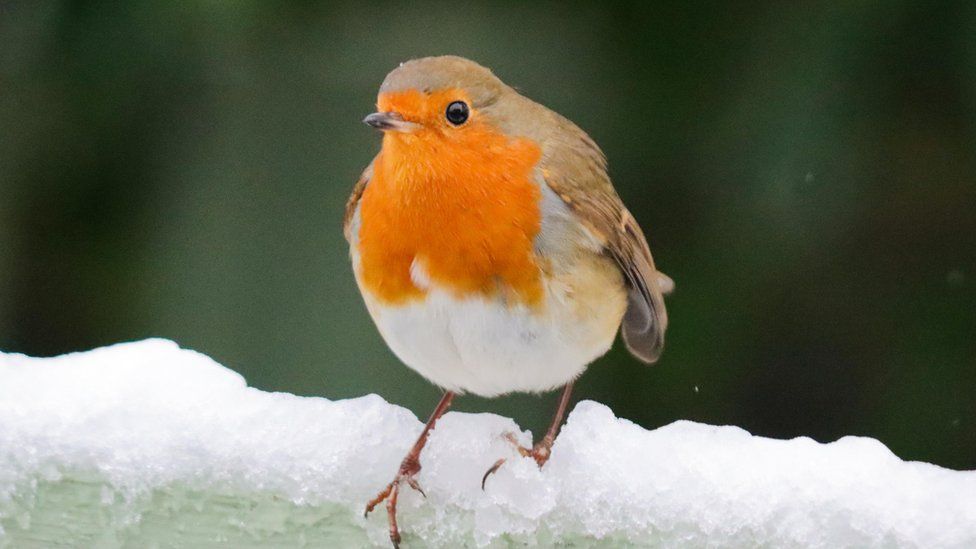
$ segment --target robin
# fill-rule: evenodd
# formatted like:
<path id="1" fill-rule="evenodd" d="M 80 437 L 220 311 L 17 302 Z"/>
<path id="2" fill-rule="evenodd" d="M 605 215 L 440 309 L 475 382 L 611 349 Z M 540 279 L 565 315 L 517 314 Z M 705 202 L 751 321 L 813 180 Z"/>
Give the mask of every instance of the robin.
<path id="1" fill-rule="evenodd" d="M 368 115 L 363 122 L 383 132 L 382 147 L 355 185 L 345 211 L 344 232 L 349 243 L 355 276 L 369 312 L 388 346 L 406 365 L 446 391 L 415 444 L 403 460 L 393 481 L 366 505 L 366 515 L 385 499 L 393 545 L 401 542 L 396 519 L 397 498 L 403 483 L 423 493 L 415 478 L 421 467 L 419 457 L 431 431 L 457 395 L 466 392 L 490 398 L 512 392 L 540 393 L 563 387 L 557 411 L 545 437 L 531 448 L 518 448 L 541 466 L 548 460 L 576 379 L 592 361 L 609 351 L 619 327 L 627 348 L 639 360 L 652 364 L 662 352 L 667 319 L 663 296 L 674 284 L 656 269 L 644 235 L 610 183 L 605 156 L 593 140 L 571 121 L 516 92 L 483 66 L 461 57 L 441 56 L 407 61 L 387 75 L 379 90 L 376 113 Z M 483 481 L 505 461 L 500 459 L 486 474 Z"/>

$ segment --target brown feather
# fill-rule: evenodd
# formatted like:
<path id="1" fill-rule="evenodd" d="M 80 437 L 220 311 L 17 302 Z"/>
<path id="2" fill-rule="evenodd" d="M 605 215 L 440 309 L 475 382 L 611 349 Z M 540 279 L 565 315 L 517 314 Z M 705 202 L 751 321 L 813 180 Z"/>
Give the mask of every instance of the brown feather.
<path id="1" fill-rule="evenodd" d="M 373 165 L 372 161 L 364 170 L 354 186 L 351 194 L 346 204 L 343 220 L 343 232 L 345 237 L 348 242 L 352 242 L 351 227 L 352 221 L 358 204 L 372 175 Z"/>
<path id="2" fill-rule="evenodd" d="M 657 271 L 645 237 L 635 219 L 625 207 L 612 185 L 608 175 L 605 156 L 593 140 L 574 123 L 538 105 L 553 117 L 547 126 L 553 130 L 539 137 L 543 139 L 544 156 L 541 165 L 543 176 L 547 184 L 576 214 L 581 222 L 602 244 L 606 253 L 614 259 L 625 276 L 628 286 L 628 307 L 620 328 L 625 344 L 635 357 L 647 363 L 654 363 L 663 351 L 664 337 L 668 321 L 663 295 L 673 287 L 673 282 L 664 274 Z"/>

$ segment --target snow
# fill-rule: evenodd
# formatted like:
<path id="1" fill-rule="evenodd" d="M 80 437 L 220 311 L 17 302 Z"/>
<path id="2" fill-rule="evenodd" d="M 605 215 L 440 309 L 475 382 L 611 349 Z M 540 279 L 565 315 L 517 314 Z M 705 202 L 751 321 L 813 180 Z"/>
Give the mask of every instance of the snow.
<path id="1" fill-rule="evenodd" d="M 412 414 L 373 395 L 338 402 L 249 389 L 242 377 L 205 356 L 163 340 L 148 340 L 47 359 L 0 353 L 0 547 L 38 546 L 58 542 L 71 546 L 185 546 L 202 547 L 359 546 L 388 544 L 384 511 L 362 519 L 363 504 L 389 481 L 422 426 Z M 501 435 L 514 431 L 527 444 L 530 438 L 509 419 L 489 414 L 448 413 L 431 436 L 419 478 L 428 499 L 407 489 L 401 497 L 400 522 L 406 545 L 431 547 L 535 545 L 709 547 L 976 547 L 976 472 L 958 472 L 923 463 L 902 461 L 874 439 L 850 437 L 825 445 L 806 438 L 785 441 L 756 437 L 736 427 L 717 427 L 682 421 L 650 431 L 617 417 L 604 405 L 581 401 L 572 412 L 546 467 L 540 471 L 530 458 L 519 458 Z M 481 474 L 503 455 L 510 459 L 481 491 Z"/>

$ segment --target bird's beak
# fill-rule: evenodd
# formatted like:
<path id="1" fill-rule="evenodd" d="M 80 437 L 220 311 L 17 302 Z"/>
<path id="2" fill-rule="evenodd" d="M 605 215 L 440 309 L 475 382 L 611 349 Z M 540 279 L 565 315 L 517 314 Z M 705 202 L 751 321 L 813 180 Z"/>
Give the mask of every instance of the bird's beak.
<path id="1" fill-rule="evenodd" d="M 419 124 L 407 121 L 398 112 L 377 112 L 366 116 L 363 120 L 364 123 L 370 126 L 383 131 L 393 131 L 409 133 L 417 129 Z"/>

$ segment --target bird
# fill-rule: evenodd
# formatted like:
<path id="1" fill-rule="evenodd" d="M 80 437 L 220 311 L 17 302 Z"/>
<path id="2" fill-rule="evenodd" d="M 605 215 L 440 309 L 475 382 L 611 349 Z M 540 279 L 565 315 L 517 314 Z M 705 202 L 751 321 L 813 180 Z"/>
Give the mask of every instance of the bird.
<path id="1" fill-rule="evenodd" d="M 515 392 L 542 393 L 562 388 L 557 409 L 546 435 L 531 448 L 523 448 L 510 436 L 521 455 L 533 458 L 541 468 L 548 461 L 576 380 L 590 363 L 610 350 L 618 331 L 631 354 L 644 363 L 654 363 L 662 352 L 668 319 L 663 297 L 675 284 L 656 268 L 645 235 L 616 192 L 609 177 L 606 157 L 590 136 L 567 118 L 528 98 L 476 62 L 458 56 L 436 56 L 408 60 L 387 74 L 379 89 L 375 111 L 362 122 L 382 132 L 382 147 L 359 177 L 347 202 L 343 223 L 354 274 L 367 309 L 385 343 L 403 363 L 445 391 L 419 437 L 401 463 L 393 480 L 366 505 L 365 516 L 385 500 L 391 543 L 398 548 L 401 541 L 396 510 L 400 489 L 405 485 L 424 493 L 416 480 L 422 451 L 433 427 L 459 393 L 493 397 Z M 486 473 L 481 484 L 504 463 L 501 458 Z"/>

